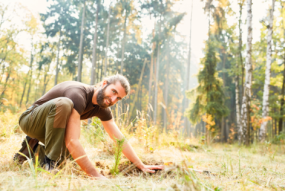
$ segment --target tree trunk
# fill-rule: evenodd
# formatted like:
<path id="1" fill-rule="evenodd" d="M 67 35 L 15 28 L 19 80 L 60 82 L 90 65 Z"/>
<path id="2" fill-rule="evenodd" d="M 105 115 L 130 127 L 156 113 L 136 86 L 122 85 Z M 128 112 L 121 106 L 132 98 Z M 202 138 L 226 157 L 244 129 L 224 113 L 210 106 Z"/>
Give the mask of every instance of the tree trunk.
<path id="1" fill-rule="evenodd" d="M 58 78 L 59 68 L 59 60 L 60 46 L 61 31 L 62 30 L 60 30 L 58 42 L 57 47 L 57 55 L 56 68 L 56 72 L 55 77 L 54 86 L 57 85 L 58 81 L 57 83 Z"/>
<path id="2" fill-rule="evenodd" d="M 26 106 L 28 104 L 29 100 L 30 93 L 32 84 L 32 78 L 31 80 L 33 73 L 33 71 L 31 71 L 31 75 L 29 81 L 29 82 L 28 86 L 29 84 L 28 88 L 26 102 Z"/>
<path id="3" fill-rule="evenodd" d="M 21 98 L 20 103 L 20 108 L 22 104 L 22 103 L 25 93 L 26 89 L 27 79 L 25 79 L 24 86 L 24 87 Z"/>
<path id="4" fill-rule="evenodd" d="M 282 93 L 280 108 L 280 112 L 279 127 L 278 132 L 279 130 L 279 135 L 282 132 L 283 128 L 283 112 L 284 100 L 284 96 L 285 80 L 285 55 L 283 55 L 283 67 L 284 65 L 283 74 L 283 79 L 282 90 L 281 95 Z M 282 21 L 282 25 L 283 35 L 284 35 L 283 37 L 285 40 L 285 27 L 283 22 Z M 282 11 L 284 10 L 283 3 L 281 3 Z M 285 47 L 285 44 L 282 46 Z"/>
<path id="5" fill-rule="evenodd" d="M 147 109 L 150 123 L 151 125 L 151 119 L 150 115 L 151 117 L 152 106 L 151 102 L 152 88 L 153 74 L 154 58 L 155 42 L 153 42 L 152 47 L 151 59 L 150 70 L 149 88 L 148 97 L 148 102 Z M 155 22 L 154 24 L 154 28 L 152 34 L 154 40 L 155 32 Z"/>
<path id="6" fill-rule="evenodd" d="M 35 85 L 34 99 L 33 102 L 34 102 L 39 98 L 40 90 L 39 92 L 40 88 L 39 88 L 41 84 L 40 83 L 40 82 L 36 84 Z M 38 71 L 36 79 L 40 80 L 38 79 L 40 79 L 41 70 L 36 70 Z"/>
<path id="7" fill-rule="evenodd" d="M 190 27 L 189 42 L 188 55 L 188 59 L 186 73 L 186 84 L 185 91 L 189 90 L 190 88 L 190 80 L 191 58 L 191 44 L 192 28 L 192 21 L 193 5 L 193 0 L 192 1 L 191 7 L 190 22 Z M 184 117 L 184 132 L 187 132 L 187 134 L 189 133 L 188 130 L 190 127 L 189 119 L 185 116 Z M 183 112 L 185 112 L 186 108 L 189 107 L 189 101 L 187 97 L 185 95 L 185 102 Z"/>
<path id="8" fill-rule="evenodd" d="M 239 135 L 238 138 L 240 142 L 241 137 L 243 130 L 242 132 L 242 127 L 240 123 L 240 107 L 239 98 L 240 100 L 239 95 L 239 77 L 238 72 L 235 76 L 235 93 L 236 109 L 236 120 L 238 131 L 239 132 L 238 135 Z M 237 60 L 236 65 L 237 70 L 239 70 L 239 64 Z M 240 66 L 242 66 L 241 64 Z"/>
<path id="9" fill-rule="evenodd" d="M 167 57 L 166 72 L 165 88 L 164 97 L 165 104 L 164 113 L 164 117 L 163 115 L 164 121 L 164 128 L 166 133 L 167 129 L 167 116 L 168 108 L 167 110 L 168 104 L 168 94 L 169 86 L 168 88 L 169 84 L 169 71 L 170 67 L 169 60 L 170 59 L 169 56 L 169 54 Z"/>
<path id="10" fill-rule="evenodd" d="M 80 42 L 79 50 L 78 61 L 78 77 L 77 81 L 81 82 L 82 65 L 83 51 L 83 39 L 84 35 L 85 19 L 85 14 L 86 4 L 84 0 L 84 5 L 82 13 L 82 20 L 81 27 Z"/>
<path id="11" fill-rule="evenodd" d="M 250 105 L 251 93 L 252 73 L 252 64 L 251 59 L 252 39 L 252 0 L 247 0 L 247 30 L 248 32 L 246 48 L 246 53 L 245 72 L 246 70 L 244 89 L 244 93 L 242 101 L 241 118 L 241 124 L 243 128 L 243 143 L 245 142 L 245 139 L 249 137 L 249 119 L 248 121 L 250 110 L 249 111 Z M 249 145 L 249 140 L 246 140 L 246 144 L 247 142 Z"/>
<path id="12" fill-rule="evenodd" d="M 97 55 L 96 57 L 97 41 L 97 33 L 98 21 L 98 17 L 100 5 L 100 0 L 98 0 L 97 5 L 96 15 L 95 24 L 95 29 L 93 43 L 92 61 L 91 76 L 91 78 L 90 85 L 94 85 L 95 83 L 96 74 L 96 70 L 95 65 L 96 67 L 96 63 Z"/>
<path id="13" fill-rule="evenodd" d="M 225 90 L 226 83 L 225 74 L 225 66 L 226 58 L 226 54 L 224 49 L 222 49 L 223 60 L 222 64 L 223 62 L 223 70 L 222 74 L 223 84 L 223 91 L 224 95 L 226 93 Z M 222 122 L 221 135 L 222 142 L 226 142 L 226 135 L 227 137 L 226 133 L 227 129 L 226 131 L 225 118 L 226 117 L 222 117 L 221 124 Z"/>
<path id="14" fill-rule="evenodd" d="M 273 24 L 273 17 L 275 0 L 272 0 L 272 8 L 270 9 L 269 22 L 267 40 L 267 58 L 265 76 L 265 80 L 263 96 L 263 100 L 262 117 L 264 120 L 269 114 L 269 90 L 271 70 L 272 56 L 272 46 L 271 42 L 272 40 Z M 259 140 L 263 142 L 265 139 L 267 123 L 269 121 L 263 121 L 261 124 L 260 131 Z"/>
<path id="15" fill-rule="evenodd" d="M 49 79 L 47 79 L 47 75 L 49 74 L 47 74 L 50 68 L 50 64 L 52 63 L 49 63 L 47 69 L 44 74 L 44 83 L 42 95 L 44 95 L 46 91 L 46 87 L 49 81 Z"/>
<path id="16" fill-rule="evenodd" d="M 5 93 L 9 78 L 10 78 L 12 68 L 11 66 L 8 72 L 7 71 L 7 75 L 5 81 L 5 82 L 2 93 L 1 94 L 0 98 L 3 98 Z M 0 104 L 1 102 L 3 100 L 0 100 Z"/>
<path id="17" fill-rule="evenodd" d="M 240 119 L 240 106 L 239 81 L 239 74 L 238 72 L 235 77 L 235 84 L 236 102 L 236 117 L 238 132 L 238 138 L 240 144 L 242 140 L 243 130 Z M 239 41 L 239 59 L 240 63 L 239 64 L 237 60 L 236 67 L 238 71 L 239 72 L 240 66 L 242 71 L 242 77 L 241 75 L 242 81 L 242 86 L 243 86 L 244 70 L 242 54 L 242 28 L 241 26 L 242 22 L 241 17 L 242 19 L 242 10 L 244 2 L 244 0 L 240 0 L 242 1 L 239 3 Z M 243 97 L 243 87 L 242 89 L 241 97 Z"/>
<path id="18" fill-rule="evenodd" d="M 106 44 L 105 58 L 104 63 L 104 77 L 108 76 L 107 75 L 107 68 L 108 56 L 109 42 L 109 38 L 110 22 L 111 6 L 110 4 L 108 14 L 108 22 L 107 29 Z"/>
<path id="19" fill-rule="evenodd" d="M 284 96 L 285 80 L 285 55 L 284 57 L 284 62 L 283 60 L 284 64 L 283 62 L 284 67 L 283 72 L 283 79 L 282 90 L 281 92 L 282 96 L 280 102 L 281 102 L 280 107 L 280 112 L 279 127 L 279 134 L 282 132 L 283 128 L 283 112 L 284 100 Z"/>
<path id="20" fill-rule="evenodd" d="M 126 38 L 126 27 L 127 23 L 128 13 L 127 9 L 125 9 L 125 13 L 124 26 L 123 34 L 122 47 L 121 62 L 121 69 L 120 73 L 123 75 L 124 59 L 125 48 Z"/>
<path id="21" fill-rule="evenodd" d="M 28 74 L 30 73 L 30 75 L 28 77 L 28 85 L 29 83 L 28 89 L 26 101 L 26 106 L 29 100 L 29 97 L 32 84 L 31 80 L 32 81 L 33 70 L 32 66 L 34 57 L 33 54 L 33 38 L 32 36 L 31 48 L 30 63 L 30 68 Z"/>
<path id="22" fill-rule="evenodd" d="M 155 88 L 154 103 L 154 125 L 156 125 L 157 115 L 157 100 L 158 94 L 159 78 L 159 56 L 160 46 L 160 42 L 158 41 L 157 45 L 157 49 L 156 64 L 156 69 L 155 73 L 156 71 L 155 78 L 156 78 L 155 83 Z M 161 19 L 160 18 L 159 34 L 160 34 L 161 23 Z"/>

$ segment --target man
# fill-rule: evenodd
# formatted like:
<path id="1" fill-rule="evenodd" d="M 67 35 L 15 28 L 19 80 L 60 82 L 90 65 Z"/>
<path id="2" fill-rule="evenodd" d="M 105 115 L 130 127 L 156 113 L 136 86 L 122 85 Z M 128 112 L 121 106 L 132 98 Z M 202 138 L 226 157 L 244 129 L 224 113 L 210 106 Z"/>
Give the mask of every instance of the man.
<path id="1" fill-rule="evenodd" d="M 130 86 L 128 80 L 123 76 L 118 74 L 109 77 L 102 81 L 98 87 L 88 85 L 78 82 L 70 81 L 61 83 L 55 86 L 38 100 L 22 114 L 19 120 L 20 127 L 27 135 L 27 141 L 23 141 L 20 151 L 26 155 L 32 157 L 29 153 L 29 148 L 35 152 L 40 152 L 38 142 L 41 141 L 45 146 L 42 152 L 44 155 L 44 163 L 47 169 L 51 170 L 63 161 L 66 156 L 70 153 L 73 158 L 78 164 L 88 175 L 97 179 L 106 179 L 95 168 L 87 156 L 79 140 L 80 136 L 80 120 L 86 119 L 91 117 L 96 116 L 100 119 L 104 128 L 113 140 L 123 139 L 123 135 L 113 120 L 111 111 L 109 107 L 113 105 L 126 96 L 130 90 Z M 145 172 L 155 173 L 154 169 L 162 169 L 164 166 L 158 166 L 144 165 L 138 157 L 129 143 L 126 140 L 123 146 L 123 154 L 140 169 Z M 14 159 L 21 163 L 27 159 L 19 154 L 16 154 Z"/>

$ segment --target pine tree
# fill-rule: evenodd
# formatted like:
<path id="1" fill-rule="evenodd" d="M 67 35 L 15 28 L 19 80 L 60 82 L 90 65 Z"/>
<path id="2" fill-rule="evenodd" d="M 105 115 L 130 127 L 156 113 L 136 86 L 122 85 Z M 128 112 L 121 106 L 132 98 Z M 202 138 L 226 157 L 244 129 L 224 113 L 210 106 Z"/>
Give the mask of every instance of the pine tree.
<path id="1" fill-rule="evenodd" d="M 192 123 L 196 123 L 200 121 L 202 115 L 206 114 L 206 116 L 212 116 L 213 119 L 220 119 L 228 113 L 228 109 L 224 104 L 224 100 L 225 98 L 222 87 L 222 81 L 217 76 L 216 66 L 219 61 L 219 57 L 217 51 L 217 42 L 214 36 L 210 34 L 208 39 L 206 43 L 205 53 L 205 57 L 202 59 L 200 64 L 204 67 L 199 73 L 198 76 L 198 82 L 199 84 L 197 88 L 193 90 L 187 92 L 188 98 L 192 93 L 196 96 L 191 100 L 196 100 L 190 106 L 186 113 L 188 117 Z M 210 126 L 207 130 L 207 132 L 215 127 Z M 207 140 L 209 144 L 209 137 L 208 135 Z"/>

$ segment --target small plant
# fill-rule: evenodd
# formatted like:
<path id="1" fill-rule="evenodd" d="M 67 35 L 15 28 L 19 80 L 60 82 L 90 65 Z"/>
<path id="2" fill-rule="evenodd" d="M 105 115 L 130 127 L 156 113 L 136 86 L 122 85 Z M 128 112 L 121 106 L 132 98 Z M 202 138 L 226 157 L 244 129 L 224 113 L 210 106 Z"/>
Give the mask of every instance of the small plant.
<path id="1" fill-rule="evenodd" d="M 285 131 L 281 131 L 283 132 L 280 132 L 280 134 L 275 136 L 272 140 L 272 143 L 275 144 L 284 144 L 285 142 Z"/>
<path id="2" fill-rule="evenodd" d="M 148 126 L 147 123 L 144 112 L 141 112 L 137 111 L 137 114 L 135 126 L 134 126 L 136 137 L 138 137 L 139 141 L 144 145 L 144 148 L 146 152 L 153 152 L 154 150 L 154 144 L 155 142 L 158 143 L 158 128 L 154 126 Z"/>
<path id="3" fill-rule="evenodd" d="M 119 172 L 118 168 L 120 161 L 122 153 L 123 147 L 124 141 L 125 143 L 125 138 L 121 139 L 116 139 L 115 157 L 115 162 L 113 167 L 110 171 L 112 175 L 117 175 Z"/>
<path id="4" fill-rule="evenodd" d="M 91 123 L 83 128 L 82 129 L 84 135 L 88 142 L 92 145 L 96 145 L 101 142 L 105 144 L 107 137 L 107 136 L 106 132 L 102 129 L 100 119 L 98 118 L 93 118 Z"/>

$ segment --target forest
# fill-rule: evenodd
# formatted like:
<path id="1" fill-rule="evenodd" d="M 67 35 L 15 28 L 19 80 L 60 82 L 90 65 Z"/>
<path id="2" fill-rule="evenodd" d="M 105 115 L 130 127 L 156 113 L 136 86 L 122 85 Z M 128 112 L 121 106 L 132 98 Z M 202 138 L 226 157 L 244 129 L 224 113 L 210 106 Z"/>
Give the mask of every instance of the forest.
<path id="1" fill-rule="evenodd" d="M 257 9 L 258 3 L 252 0 L 120 0 L 113 1 L 95 0 L 47 0 L 48 4 L 46 12 L 36 15 L 23 4 L 0 1 L 0 143 L 1 147 L 0 160 L 2 175 L 8 175 L 0 179 L 0 188 L 7 190 L 12 186 L 24 184 L 24 188 L 32 188 L 36 190 L 67 189 L 67 188 L 88 190 L 94 186 L 102 186 L 108 190 L 157 190 L 161 189 L 174 190 L 285 190 L 284 158 L 285 150 L 285 108 L 284 104 L 285 82 L 285 0 L 263 0 L 268 5 L 266 10 Z M 164 164 L 166 169 L 157 175 L 150 176 L 131 169 L 133 180 L 127 179 L 125 169 L 126 163 L 120 162 L 120 175 L 117 179 L 112 173 L 115 183 L 91 183 L 73 162 L 59 174 L 53 175 L 30 163 L 18 168 L 10 159 L 18 147 L 12 140 L 16 141 L 19 146 L 24 135 L 18 124 L 18 118 L 25 110 L 54 86 L 62 82 L 72 80 L 94 85 L 100 82 L 106 77 L 115 74 L 121 74 L 127 77 L 131 86 L 130 95 L 111 108 L 115 120 L 121 130 L 139 151 L 139 155 L 148 164 Z M 103 175 L 111 175 L 107 169 L 111 168 L 112 154 L 118 154 L 118 150 L 102 131 L 100 121 L 96 118 L 82 122 L 83 143 L 90 151 L 94 144 L 100 146 L 90 158 L 94 159 L 97 167 L 102 170 Z M 202 57 L 194 61 L 193 32 L 201 30 L 192 26 L 193 20 L 199 20 L 192 15 L 194 9 L 201 9 L 207 20 L 207 35 L 203 45 Z M 261 12 L 263 16 L 259 21 L 260 29 L 253 26 L 254 10 Z M 187 1 L 187 12 L 180 11 L 177 7 L 181 1 Z M 184 36 L 179 27 L 186 24 L 191 26 Z M 146 26 L 141 25 L 146 18 L 153 24 Z M 22 46 L 18 41 L 24 36 L 26 44 Z M 16 180 L 9 178 L 10 174 L 18 175 Z M 107 162 L 102 158 L 95 154 L 101 154 L 106 157 Z M 159 181 L 157 187 L 152 181 Z M 5 151 L 1 148 L 11 148 Z M 28 175 L 29 180 L 23 179 Z"/>

